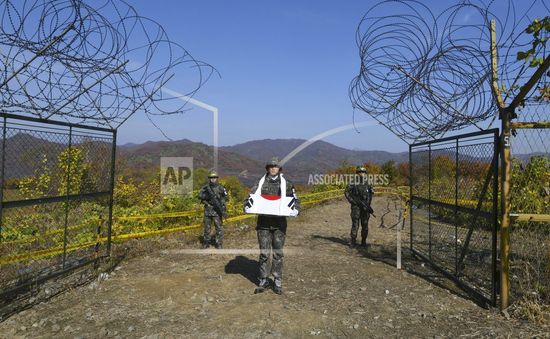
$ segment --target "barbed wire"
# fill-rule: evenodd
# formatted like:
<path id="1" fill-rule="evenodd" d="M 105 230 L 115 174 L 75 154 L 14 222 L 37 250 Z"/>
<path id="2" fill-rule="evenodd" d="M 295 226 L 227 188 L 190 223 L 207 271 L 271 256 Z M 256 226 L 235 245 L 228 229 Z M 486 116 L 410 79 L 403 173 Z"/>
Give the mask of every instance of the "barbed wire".
<path id="1" fill-rule="evenodd" d="M 186 102 L 163 94 L 160 90 L 176 73 L 186 90 L 185 96 L 192 97 L 215 71 L 213 67 L 192 57 L 187 50 L 170 39 L 160 24 L 138 14 L 132 6 L 121 0 L 104 0 L 87 2 L 79 0 L 0 0 L 0 103 L 0 112 L 39 117 L 47 119 L 56 117 L 72 122 L 117 128 L 136 112 L 143 112 L 148 116 L 177 114 L 187 111 Z"/>
<path id="2" fill-rule="evenodd" d="M 518 52 L 524 52 L 531 48 L 533 37 L 524 31 L 534 19 L 543 17 L 550 13 L 550 7 L 547 0 L 533 0 L 529 2 L 468 0 L 446 8 L 436 16 L 428 6 L 417 0 L 385 0 L 371 7 L 363 17 L 357 29 L 356 38 L 361 61 L 359 75 L 352 80 L 349 89 L 349 95 L 354 107 L 366 112 L 406 142 L 412 142 L 440 137 L 450 131 L 472 126 L 482 129 L 490 127 L 499 113 L 491 88 L 490 20 L 495 20 L 497 25 L 497 47 L 499 56 L 498 73 L 499 84 L 505 101 L 511 101 L 520 86 L 528 80 L 535 70 L 522 60 L 518 60 Z M 538 89 L 548 83 L 549 76 L 543 76 L 525 100 L 533 101 Z M 535 53 L 546 56 L 547 52 L 543 43 Z"/>

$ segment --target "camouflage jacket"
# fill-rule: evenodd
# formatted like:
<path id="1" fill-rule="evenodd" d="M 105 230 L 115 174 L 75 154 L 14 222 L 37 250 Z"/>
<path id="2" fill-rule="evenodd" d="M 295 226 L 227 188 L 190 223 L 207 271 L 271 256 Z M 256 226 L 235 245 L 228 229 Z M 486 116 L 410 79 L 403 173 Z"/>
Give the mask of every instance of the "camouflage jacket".
<path id="1" fill-rule="evenodd" d="M 226 203 L 228 194 L 225 188 L 220 184 L 211 184 L 209 183 L 201 188 L 199 192 L 199 198 L 204 205 L 205 206 L 204 213 L 205 216 L 219 216 L 221 217 L 214 207 L 214 203 L 212 198 L 209 192 L 209 186 L 216 196 L 222 205 L 222 212 L 226 212 Z"/>
<path id="2" fill-rule="evenodd" d="M 360 183 L 352 184 L 348 185 L 344 193 L 346 198 L 352 206 L 356 206 L 360 207 L 360 202 L 364 202 L 368 206 L 370 206 L 372 200 L 373 192 L 374 194 L 372 187 L 369 182 L 365 180 Z"/>

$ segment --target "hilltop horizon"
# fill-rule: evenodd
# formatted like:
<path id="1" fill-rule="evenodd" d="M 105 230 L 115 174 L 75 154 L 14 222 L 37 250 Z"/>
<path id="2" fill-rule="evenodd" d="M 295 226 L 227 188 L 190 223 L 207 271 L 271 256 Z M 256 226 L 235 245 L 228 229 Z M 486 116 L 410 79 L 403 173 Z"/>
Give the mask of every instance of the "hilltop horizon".
<path id="1" fill-rule="evenodd" d="M 177 142 L 191 142 L 211 147 L 213 146 L 212 143 L 205 142 L 194 140 L 190 138 L 183 138 L 179 139 L 175 139 L 169 140 L 164 139 L 152 140 L 148 140 L 141 142 L 130 142 L 120 143 L 116 146 L 123 147 L 129 147 L 143 145 L 148 143 Z M 270 138 L 252 139 L 240 142 L 234 143 L 220 144 L 219 147 L 224 148 L 238 146 L 247 144 L 255 142 L 278 142 L 282 141 L 303 142 L 307 141 L 309 139 L 293 137 L 287 138 Z M 406 147 L 400 151 L 391 151 L 375 148 L 367 148 L 355 147 L 351 148 L 346 146 L 340 145 L 334 142 L 323 140 L 315 140 L 320 142 L 324 142 L 349 151 L 377 151 L 391 153 L 400 153 L 408 151 Z"/>

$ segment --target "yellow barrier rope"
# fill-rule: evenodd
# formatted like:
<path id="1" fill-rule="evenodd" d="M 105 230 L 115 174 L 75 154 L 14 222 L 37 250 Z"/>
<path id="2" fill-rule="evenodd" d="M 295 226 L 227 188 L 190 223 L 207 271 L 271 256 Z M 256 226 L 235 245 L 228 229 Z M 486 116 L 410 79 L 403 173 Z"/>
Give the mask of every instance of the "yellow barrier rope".
<path id="1" fill-rule="evenodd" d="M 200 216 L 203 211 L 201 210 L 192 210 L 190 211 L 167 212 L 163 213 L 129 216 L 124 216 L 114 217 L 112 221 L 139 220 L 147 220 L 151 219 L 183 217 L 196 216 Z M 11 241 L 3 242 L 3 245 L 7 246 L 28 244 L 42 240 L 47 239 L 48 237 L 63 233 L 65 229 L 59 229 L 55 230 L 52 230 L 38 236 L 34 235 Z M 306 205 L 310 204 L 309 199 L 321 195 L 325 196 L 330 195 L 342 194 L 345 189 L 336 189 L 334 190 L 311 193 L 302 196 L 301 199 L 303 201 L 302 205 Z M 67 227 L 67 231 L 72 231 L 88 227 L 92 227 L 100 218 L 90 219 L 86 224 Z M 376 194 L 388 191 L 388 188 L 382 187 L 377 189 Z M 231 205 L 230 209 L 235 210 L 241 210 L 237 207 Z M 310 203 L 324 201 L 317 199 L 312 201 Z M 327 199 L 335 198 L 332 196 Z"/>
<path id="2" fill-rule="evenodd" d="M 57 255 L 63 253 L 63 246 L 60 246 L 52 248 L 39 250 L 0 258 L 0 265 L 8 264 L 30 260 L 37 260 Z M 133 239 L 136 238 L 141 238 L 158 235 L 169 233 L 185 231 L 200 228 L 204 225 L 201 223 L 185 226 L 183 226 L 166 229 L 117 235 L 111 237 L 112 241 Z M 94 246 L 98 243 L 103 243 L 107 241 L 107 237 L 98 237 L 95 241 L 69 246 L 67 246 L 67 253 L 73 252 L 77 250 Z M 248 214 L 228 218 L 224 221 L 229 222 L 233 222 L 254 217 L 256 215 Z"/>
<path id="3" fill-rule="evenodd" d="M 39 250 L 26 253 L 7 256 L 0 258 L 0 265 L 24 261 L 33 259 L 36 260 L 57 255 L 63 253 L 63 246 L 60 246 L 52 248 Z M 115 235 L 111 237 L 112 241 L 140 238 L 194 229 L 202 227 L 202 222 L 197 224 L 175 227 L 166 229 Z M 330 191 L 310 193 L 301 197 L 303 201 L 302 206 L 307 206 L 342 197 L 343 189 L 330 190 Z M 170 218 L 199 215 L 203 210 L 193 210 L 191 211 L 162 213 L 136 216 L 125 216 L 112 218 L 115 221 L 134 220 L 141 219 Z M 104 236 L 94 241 L 88 242 L 81 244 L 67 246 L 67 253 L 94 246 L 98 243 L 103 243 L 107 240 Z M 248 219 L 256 216 L 253 214 L 241 214 L 226 219 L 225 222 L 233 222 Z M 377 188 L 374 194 L 392 193 L 392 189 L 384 188 Z M 71 226 L 69 230 L 76 230 L 90 224 Z M 25 243 L 22 239 L 4 244 Z M 52 234 L 60 233 L 64 230 L 56 230 L 48 232 Z M 40 239 L 36 237 L 29 241 L 25 239 L 28 244 Z M 318 196 L 326 196 L 323 198 L 312 200 L 307 199 Z M 113 229 L 121 226 L 114 224 Z M 99 220 L 99 218 L 91 220 Z"/>
<path id="4" fill-rule="evenodd" d="M 26 253 L 7 256 L 0 258 L 0 265 L 10 264 L 30 260 L 37 260 L 57 255 L 63 253 L 63 246 L 60 246 L 52 248 L 39 250 Z M 134 238 L 141 238 L 175 232 L 185 231 L 202 227 L 202 223 L 195 224 L 159 230 L 116 235 L 111 236 L 112 241 L 133 239 Z M 102 237 L 94 241 L 88 242 L 81 244 L 67 246 L 67 253 L 94 246 L 98 243 L 104 243 L 108 238 Z M 230 223 L 255 217 L 257 215 L 251 214 L 243 214 L 228 218 L 225 221 Z M 334 196 L 327 198 L 306 202 L 305 205 L 321 202 L 335 198 Z M 181 213 L 166 214 L 166 217 L 177 217 L 181 215 Z M 113 225 L 113 228 L 117 228 L 118 225 Z M 119 217 L 117 220 L 121 220 Z"/>

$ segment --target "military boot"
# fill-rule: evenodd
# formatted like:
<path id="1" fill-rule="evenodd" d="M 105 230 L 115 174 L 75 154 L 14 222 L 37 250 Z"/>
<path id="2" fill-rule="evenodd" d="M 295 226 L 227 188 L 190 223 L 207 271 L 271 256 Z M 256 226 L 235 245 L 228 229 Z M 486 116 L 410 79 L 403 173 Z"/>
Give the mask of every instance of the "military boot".
<path id="1" fill-rule="evenodd" d="M 222 249 L 222 247 L 223 247 L 221 242 L 217 242 L 215 245 L 215 248 L 218 249 Z"/>
<path id="2" fill-rule="evenodd" d="M 354 248 L 356 245 L 356 240 L 355 238 L 351 238 L 349 243 L 349 247 L 352 248 Z"/>
<path id="3" fill-rule="evenodd" d="M 202 249 L 206 249 L 209 248 L 209 244 L 210 246 L 209 242 L 204 241 L 202 244 Z"/>
<path id="4" fill-rule="evenodd" d="M 276 294 L 281 295 L 283 293 L 282 286 L 282 281 L 279 279 L 275 279 L 274 283 L 273 290 Z"/>
<path id="5" fill-rule="evenodd" d="M 256 294 L 260 293 L 265 292 L 268 287 L 269 287 L 269 283 L 268 279 L 264 278 L 262 279 L 261 279 L 259 284 L 256 288 L 254 292 L 254 294 Z"/>
<path id="6" fill-rule="evenodd" d="M 361 246 L 365 248 L 369 247 L 368 246 L 366 242 L 366 238 L 362 238 L 361 242 Z"/>

